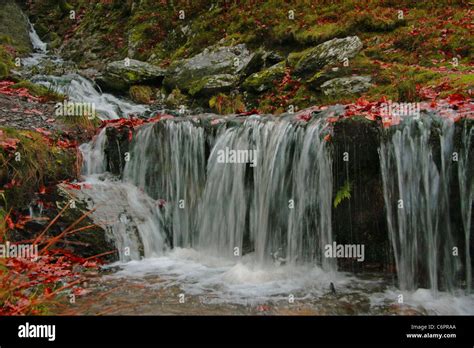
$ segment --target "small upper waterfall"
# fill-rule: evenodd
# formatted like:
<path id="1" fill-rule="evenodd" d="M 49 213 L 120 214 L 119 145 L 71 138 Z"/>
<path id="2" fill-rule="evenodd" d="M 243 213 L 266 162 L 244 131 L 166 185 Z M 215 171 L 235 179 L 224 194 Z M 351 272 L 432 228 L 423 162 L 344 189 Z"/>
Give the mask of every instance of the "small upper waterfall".
<path id="1" fill-rule="evenodd" d="M 97 116 L 102 119 L 115 119 L 121 117 L 126 117 L 131 114 L 138 115 L 144 113 L 150 109 L 144 105 L 135 104 L 131 102 L 118 98 L 111 94 L 101 92 L 97 90 L 97 86 L 91 81 L 84 77 L 78 74 L 69 74 L 60 76 L 42 75 L 37 75 L 31 78 L 32 82 L 48 87 L 55 91 L 68 96 L 68 100 L 80 103 L 89 103 L 94 106 Z"/>
<path id="2" fill-rule="evenodd" d="M 133 102 L 118 98 L 111 94 L 107 93 L 102 93 L 95 83 L 88 79 L 76 73 L 64 74 L 60 76 L 41 74 L 36 72 L 28 78 L 34 83 L 45 86 L 58 93 L 66 95 L 69 101 L 80 103 L 87 103 L 93 105 L 97 115 L 101 119 L 114 119 L 131 115 L 140 115 L 150 110 L 147 106 L 133 103 Z M 40 68 L 43 64 L 52 65 L 60 65 L 65 63 L 62 59 L 50 54 L 47 50 L 47 44 L 40 39 L 32 24 L 28 21 L 30 28 L 29 36 L 35 51 L 31 56 L 22 59 L 22 65 L 27 68 L 32 69 Z"/>
<path id="3" fill-rule="evenodd" d="M 414 290 L 420 287 L 429 287 L 435 294 L 439 289 L 450 290 L 461 287 L 464 279 L 465 287 L 469 289 L 471 281 L 470 270 L 470 231 L 471 209 L 473 200 L 472 189 L 473 166 L 467 161 L 472 131 L 464 130 L 462 148 L 457 152 L 453 145 L 453 140 L 455 127 L 452 121 L 425 117 L 421 119 L 409 118 L 381 144 L 379 151 L 388 229 L 398 273 L 399 286 L 403 290 Z M 452 214 L 454 209 L 460 209 L 463 217 L 465 240 L 459 240 L 453 221 Z M 457 171 L 461 195 L 460 206 L 450 206 L 450 199 L 456 179 L 453 170 Z M 464 277 L 460 277 L 463 266 L 465 268 Z"/>
<path id="4" fill-rule="evenodd" d="M 29 32 L 29 36 L 34 49 L 40 53 L 44 53 L 43 54 L 47 53 L 47 44 L 40 39 L 37 33 L 32 24 L 28 19 L 29 28 L 30 28 Z"/>

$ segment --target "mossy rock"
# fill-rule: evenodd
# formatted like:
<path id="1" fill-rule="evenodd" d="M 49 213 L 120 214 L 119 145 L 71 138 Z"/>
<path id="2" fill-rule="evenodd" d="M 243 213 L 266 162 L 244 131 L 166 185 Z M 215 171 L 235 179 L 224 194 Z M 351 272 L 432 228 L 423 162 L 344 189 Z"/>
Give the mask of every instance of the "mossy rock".
<path id="1" fill-rule="evenodd" d="M 295 69 L 294 71 L 296 75 L 300 76 L 308 74 L 312 74 L 328 65 L 330 65 L 341 62 L 345 59 L 353 58 L 359 53 L 363 46 L 361 40 L 356 36 L 339 39 L 334 39 L 323 43 L 313 48 L 310 48 L 301 53 L 301 57 L 295 65 Z"/>
<path id="2" fill-rule="evenodd" d="M 246 90 L 252 92 L 260 93 L 270 89 L 274 86 L 275 81 L 280 81 L 284 77 L 285 73 L 286 66 L 285 62 L 281 62 L 274 65 L 269 68 L 259 72 L 255 73 L 250 76 L 243 82 L 242 87 Z"/>
<path id="3" fill-rule="evenodd" d="M 198 81 L 191 83 L 189 89 L 189 94 L 193 96 L 209 96 L 217 93 L 230 91 L 234 87 L 235 87 L 238 81 L 238 77 L 234 75 L 228 74 L 218 74 L 220 75 L 208 76 Z"/>
<path id="4" fill-rule="evenodd" d="M 351 94 L 359 94 L 368 90 L 372 85 L 370 76 L 353 76 L 349 77 L 345 77 L 332 79 L 326 82 L 321 85 L 321 89 L 324 95 L 331 96 L 337 96 Z"/>
<path id="5" fill-rule="evenodd" d="M 151 87 L 147 86 L 140 85 L 136 85 L 131 87 L 130 86 L 129 93 L 130 97 L 134 102 L 142 104 L 149 104 L 151 101 L 153 97 L 153 91 Z"/>
<path id="6" fill-rule="evenodd" d="M 214 46 L 206 48 L 200 53 L 191 58 L 177 61 L 170 66 L 169 71 L 164 81 L 164 85 L 169 89 L 179 88 L 181 90 L 186 92 L 200 83 L 206 78 L 216 75 L 231 75 L 238 76 L 243 73 L 251 60 L 253 55 L 243 43 L 238 45 L 229 47 Z"/>
<path id="7" fill-rule="evenodd" d="M 159 86 L 164 78 L 166 71 L 160 67 L 144 62 L 132 59 L 128 60 L 115 61 L 107 64 L 105 71 L 101 76 L 97 78 L 97 82 L 102 86 L 109 89 L 121 92 L 127 92 L 131 86 L 139 84 L 155 85 Z"/>

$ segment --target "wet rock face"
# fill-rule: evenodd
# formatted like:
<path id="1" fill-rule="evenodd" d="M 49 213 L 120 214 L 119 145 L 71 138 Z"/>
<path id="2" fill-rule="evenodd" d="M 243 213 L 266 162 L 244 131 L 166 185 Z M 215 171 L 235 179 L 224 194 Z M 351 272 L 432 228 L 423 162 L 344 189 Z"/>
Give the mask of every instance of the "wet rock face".
<path id="1" fill-rule="evenodd" d="M 27 54 L 32 52 L 33 48 L 29 36 L 29 26 L 26 18 L 23 14 L 21 8 L 12 0 L 2 0 L 0 3 L 0 36 L 4 36 L 10 39 L 15 48 L 18 49 L 21 54 Z"/>
<path id="2" fill-rule="evenodd" d="M 106 89 L 122 92 L 126 92 L 132 85 L 141 84 L 153 84 L 160 85 L 165 75 L 165 70 L 157 66 L 144 62 L 132 59 L 128 60 L 129 61 L 123 60 L 108 63 L 103 74 L 97 78 L 97 82 Z"/>
<path id="3" fill-rule="evenodd" d="M 325 82 L 321 85 L 321 89 L 324 94 L 334 96 L 348 94 L 355 94 L 365 92 L 373 85 L 369 82 L 371 81 L 371 76 L 353 76 L 351 77 L 336 78 Z"/>
<path id="4" fill-rule="evenodd" d="M 217 81 L 227 81 L 224 83 L 219 83 L 225 88 L 233 87 L 234 82 L 229 84 L 231 79 L 227 78 L 223 79 L 223 75 L 239 76 L 243 72 L 250 62 L 253 55 L 248 49 L 244 43 L 239 45 L 227 47 L 208 47 L 202 52 L 191 58 L 179 61 L 173 64 L 164 80 L 164 84 L 167 88 L 172 89 L 177 88 L 186 92 L 190 91 L 192 87 L 198 84 L 204 79 L 214 75 L 222 75 Z M 217 83 L 213 83 L 213 89 L 216 90 Z M 237 82 L 237 78 L 235 78 L 235 83 Z"/>
<path id="5" fill-rule="evenodd" d="M 342 62 L 346 59 L 352 58 L 359 53 L 363 46 L 361 40 L 356 36 L 339 39 L 335 39 L 327 41 L 313 48 L 311 48 L 301 53 L 301 57 L 295 62 L 295 74 L 300 75 L 304 75 L 316 72 L 326 66 Z"/>

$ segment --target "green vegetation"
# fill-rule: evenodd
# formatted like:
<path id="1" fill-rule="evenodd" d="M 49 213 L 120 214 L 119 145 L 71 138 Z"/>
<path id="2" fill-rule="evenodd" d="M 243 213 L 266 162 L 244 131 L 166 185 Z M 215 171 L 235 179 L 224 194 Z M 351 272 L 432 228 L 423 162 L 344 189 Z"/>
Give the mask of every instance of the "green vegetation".
<path id="1" fill-rule="evenodd" d="M 345 181 L 344 185 L 339 189 L 335 196 L 333 206 L 334 204 L 334 208 L 337 208 L 342 201 L 346 199 L 350 199 L 351 197 L 351 184 L 349 181 Z"/>
<path id="2" fill-rule="evenodd" d="M 153 98 L 153 91 L 151 87 L 147 86 L 144 86 L 137 85 L 130 87 L 129 92 L 130 98 L 134 101 L 138 103 L 141 103 L 146 104 L 150 103 Z"/>
<path id="3" fill-rule="evenodd" d="M 65 148 L 53 140 L 46 137 L 38 132 L 5 128 L 0 128 L 0 182 L 2 196 L 0 202 L 6 212 L 9 207 L 21 208 L 27 206 L 35 194 L 40 188 L 56 182 L 76 176 L 76 160 L 75 151 Z"/>
<path id="4" fill-rule="evenodd" d="M 41 85 L 35 84 L 29 81 L 21 81 L 11 86 L 11 88 L 15 89 L 20 88 L 24 88 L 28 89 L 33 96 L 40 97 L 47 101 L 62 101 L 66 98 L 64 95 L 56 91 L 52 88 L 49 88 Z"/>
<path id="5" fill-rule="evenodd" d="M 248 91 L 243 100 L 248 107 L 274 112 L 285 110 L 290 104 L 302 108 L 313 103 L 338 103 L 355 101 L 360 95 L 323 96 L 319 89 L 320 85 L 331 78 L 355 75 L 371 76 L 375 86 L 362 95 L 370 100 L 386 97 L 393 100 L 420 100 L 419 86 L 450 86 L 442 89 L 442 93 L 465 93 L 472 85 L 472 57 L 473 40 L 471 40 L 469 2 L 464 0 L 451 0 L 423 2 L 380 0 L 359 1 L 355 0 L 305 0 L 294 2 L 275 0 L 240 2 L 218 2 L 207 0 L 169 2 L 156 0 L 138 1 L 134 0 L 89 2 L 85 0 L 72 0 L 59 2 L 40 0 L 31 5 L 31 11 L 38 19 L 37 26 L 50 29 L 45 38 L 67 36 L 63 54 L 85 66 L 101 65 L 104 60 L 122 59 L 128 56 L 164 67 L 168 67 L 179 60 L 193 56 L 209 46 L 216 45 L 226 46 L 244 43 L 252 50 L 262 49 L 267 52 L 274 52 L 282 58 L 290 72 L 307 49 L 331 39 L 355 35 L 359 36 L 364 45 L 363 51 L 348 62 L 348 66 L 338 64 L 313 72 L 311 76 L 302 78 L 292 77 L 299 85 L 293 85 L 285 100 L 274 100 L 285 75 L 280 73 L 270 77 L 262 84 L 260 79 L 265 77 L 271 65 L 266 65 L 240 81 L 239 89 Z M 64 6 L 82 14 L 72 28 L 62 24 L 67 17 Z M 133 97 L 148 101 L 147 93 L 133 91 Z M 190 86 L 188 94 L 198 93 L 201 86 Z"/>

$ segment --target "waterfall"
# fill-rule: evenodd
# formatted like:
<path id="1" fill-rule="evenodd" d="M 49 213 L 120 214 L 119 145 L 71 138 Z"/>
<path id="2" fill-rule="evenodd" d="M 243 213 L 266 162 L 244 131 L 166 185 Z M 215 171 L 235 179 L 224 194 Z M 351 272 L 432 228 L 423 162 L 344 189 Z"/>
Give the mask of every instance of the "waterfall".
<path id="1" fill-rule="evenodd" d="M 335 263 L 323 256 L 324 245 L 331 243 L 332 162 L 327 144 L 323 139 L 327 131 L 324 120 L 315 120 L 306 125 L 291 119 L 264 117 L 251 117 L 242 122 L 222 124 L 214 137 L 206 132 L 202 123 L 186 119 L 164 120 L 143 126 L 134 134 L 129 151 L 129 160 L 125 165 L 121 182 L 126 185 L 135 187 L 161 207 L 156 234 L 164 232 L 168 246 L 192 248 L 220 257 L 231 258 L 252 254 L 257 262 L 263 264 L 277 260 L 287 264 L 306 263 L 315 263 L 327 270 L 335 270 Z M 84 174 L 90 175 L 105 170 L 105 161 L 100 152 L 105 153 L 104 129 L 92 144 L 84 145 Z M 255 154 L 254 162 L 234 163 L 222 162 L 219 158 L 224 151 L 238 151 Z M 116 229 L 115 234 L 125 233 Z"/>
<path id="2" fill-rule="evenodd" d="M 47 44 L 40 39 L 34 27 L 27 17 L 27 19 L 29 27 L 29 36 L 34 49 L 40 53 L 46 54 L 47 52 Z"/>
<path id="3" fill-rule="evenodd" d="M 80 150 L 82 154 L 83 158 L 83 164 L 82 173 L 86 175 L 99 174 L 106 172 L 106 167 L 105 148 L 107 139 L 106 132 L 106 128 L 103 128 L 95 138 L 94 140 L 89 143 L 85 143 L 80 146 Z"/>
<path id="4" fill-rule="evenodd" d="M 453 181 L 452 171 L 456 162 L 453 162 L 453 149 L 454 125 L 452 121 L 432 118 L 427 116 L 422 119 L 409 118 L 380 145 L 379 152 L 388 230 L 393 249 L 400 289 L 412 291 L 420 287 L 429 287 L 435 295 L 439 289 L 452 291 L 459 286 L 458 276 L 463 263 L 469 276 L 465 279 L 470 286 L 469 232 L 470 208 L 472 200 L 472 190 L 466 195 L 468 185 L 472 185 L 472 175 L 466 175 L 466 164 L 461 160 L 458 166 L 461 193 L 466 196 L 460 201 L 464 207 L 466 255 L 462 263 L 462 256 L 453 255 L 453 247 L 462 250 L 462 242 L 456 236 L 452 222 L 451 210 L 459 207 L 450 207 L 450 198 Z M 468 147 L 464 146 L 461 153 L 467 156 Z"/>
<path id="5" fill-rule="evenodd" d="M 465 277 L 467 286 L 466 288 L 468 295 L 471 291 L 472 285 L 472 273 L 470 249 L 471 231 L 472 208 L 474 200 L 474 167 L 471 149 L 473 144 L 472 142 L 474 135 L 474 129 L 464 125 L 462 133 L 462 148 L 459 155 L 458 172 L 459 187 L 461 200 L 460 198 L 463 229 L 465 236 L 465 259 L 466 257 Z"/>
<path id="6" fill-rule="evenodd" d="M 147 106 L 132 103 L 116 97 L 111 94 L 99 92 L 93 82 L 77 74 L 68 74 L 60 76 L 38 75 L 31 78 L 31 81 L 37 84 L 42 85 L 57 92 L 68 96 L 69 101 L 81 103 L 87 103 L 93 105 L 98 116 L 102 119 L 114 119 L 127 116 L 133 114 L 137 115 L 142 114 L 149 110 Z"/>
<path id="7" fill-rule="evenodd" d="M 114 119 L 131 115 L 140 115 L 145 113 L 150 110 L 147 106 L 138 104 L 119 98 L 107 93 L 102 93 L 92 81 L 80 75 L 75 73 L 59 76 L 39 74 L 35 71 L 35 75 L 28 78 L 34 83 L 45 86 L 55 92 L 66 95 L 69 101 L 73 102 L 90 104 L 94 106 L 97 116 L 101 119 Z M 29 36 L 32 44 L 35 50 L 30 56 L 22 59 L 22 65 L 27 68 L 37 68 L 43 65 L 50 66 L 60 65 L 66 63 L 60 58 L 49 54 L 47 50 L 47 44 L 41 40 L 35 30 L 33 25 L 28 21 L 30 28 Z"/>
<path id="8" fill-rule="evenodd" d="M 304 262 L 316 262 L 327 269 L 334 265 L 321 255 L 325 245 L 332 242 L 331 228 L 332 164 L 327 147 L 322 138 L 324 121 L 311 122 L 306 128 L 288 121 L 262 121 L 258 119 L 249 119 L 240 127 L 229 128 L 218 138 L 209 158 L 206 185 L 200 210 L 200 245 L 211 253 L 216 251 L 228 255 L 249 248 L 254 251 L 259 262 L 268 261 L 277 256 L 289 263 Z M 218 162 L 218 152 L 228 149 L 256 151 L 256 164 L 253 168 L 247 164 L 223 164 Z"/>
<path id="9" fill-rule="evenodd" d="M 107 144 L 106 128 L 103 128 L 97 136 L 90 143 L 86 143 L 80 146 L 83 159 L 82 171 L 87 189 L 76 192 L 79 198 L 87 202 L 89 210 L 94 208 L 92 216 L 96 223 L 104 227 L 109 238 L 113 240 L 119 252 L 120 261 L 138 260 L 142 257 L 151 257 L 159 255 L 167 248 L 165 235 L 162 230 L 163 218 L 158 203 L 134 185 L 120 181 L 106 172 L 106 160 L 105 151 Z"/>
<path id="10" fill-rule="evenodd" d="M 204 187 L 206 166 L 204 129 L 189 120 L 160 122 L 146 125 L 135 134 L 130 150 L 130 160 L 126 164 L 124 170 L 124 181 L 132 183 L 144 191 L 153 198 L 161 201 L 165 208 L 166 215 L 169 221 L 167 228 L 169 239 L 173 246 L 186 247 L 192 247 L 197 233 L 197 213 L 202 187 Z"/>

